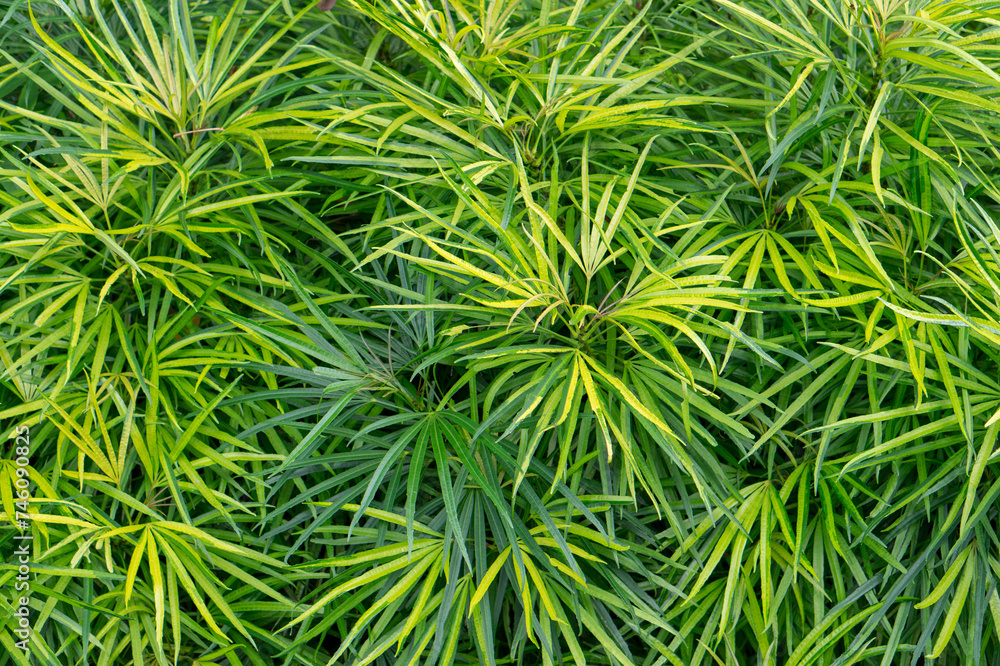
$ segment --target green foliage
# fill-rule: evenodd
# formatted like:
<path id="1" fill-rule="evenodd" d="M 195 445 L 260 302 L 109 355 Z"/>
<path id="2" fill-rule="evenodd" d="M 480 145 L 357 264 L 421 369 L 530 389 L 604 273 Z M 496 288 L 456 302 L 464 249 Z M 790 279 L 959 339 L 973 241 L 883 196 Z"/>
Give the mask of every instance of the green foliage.
<path id="1" fill-rule="evenodd" d="M 1000 653 L 997 433 L 1000 428 L 1000 197 L 993 166 L 1000 160 L 1000 6 L 992 2 L 729 2 L 341 0 L 333 12 L 285 2 L 188 3 L 177 0 L 0 1 L 0 431 L 8 442 L 0 468 L 1 663 L 92 664 L 759 664 L 987 664 Z M 30 657 L 17 637 L 18 469 L 30 480 Z M 29 466 L 18 465 L 14 435 L 29 429 Z"/>

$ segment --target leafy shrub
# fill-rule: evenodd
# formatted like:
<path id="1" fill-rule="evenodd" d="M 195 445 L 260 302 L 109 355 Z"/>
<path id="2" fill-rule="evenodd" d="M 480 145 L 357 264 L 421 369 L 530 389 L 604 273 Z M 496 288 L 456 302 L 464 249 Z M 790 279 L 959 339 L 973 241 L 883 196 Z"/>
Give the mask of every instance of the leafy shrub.
<path id="1" fill-rule="evenodd" d="M 283 3 L 91 2 L 6 3 L 0 31 L 0 247 L 0 430 L 30 429 L 31 638 L 27 657 L 10 616 L 0 635 L 10 663 L 345 663 L 804 664 L 979 663 L 1000 653 L 995 450 L 1000 413 L 1000 261 L 996 8 L 993 3 L 757 2 L 441 2 L 344 0 L 331 12 Z M 17 459 L 12 446 L 0 472 L 6 613 L 16 607 Z"/>

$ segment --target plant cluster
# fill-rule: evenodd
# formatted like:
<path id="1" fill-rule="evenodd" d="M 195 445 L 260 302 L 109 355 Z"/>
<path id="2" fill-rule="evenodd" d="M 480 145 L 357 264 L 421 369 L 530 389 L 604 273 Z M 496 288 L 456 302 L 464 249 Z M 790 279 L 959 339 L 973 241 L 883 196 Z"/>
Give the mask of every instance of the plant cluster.
<path id="1" fill-rule="evenodd" d="M 665 0 L 342 0 L 336 5 L 264 0 L 0 0 L 0 434 L 1 664 L 344 664 L 805 665 L 984 664 L 1000 655 L 997 433 L 1000 428 L 1000 4 L 991 0 Z M 30 429 L 31 636 L 27 652 L 17 646 L 18 468 L 14 433 Z"/>

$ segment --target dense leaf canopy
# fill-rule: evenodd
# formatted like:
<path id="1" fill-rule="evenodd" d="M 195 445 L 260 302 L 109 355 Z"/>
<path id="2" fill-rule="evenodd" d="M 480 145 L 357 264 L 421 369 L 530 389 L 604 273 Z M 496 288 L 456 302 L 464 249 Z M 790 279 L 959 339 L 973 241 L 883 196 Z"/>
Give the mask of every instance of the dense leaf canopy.
<path id="1" fill-rule="evenodd" d="M 1 664 L 362 664 L 787 665 L 991 664 L 1000 654 L 1000 470 L 997 466 L 1000 390 L 1000 2 L 920 0 L 341 0 L 331 11 L 310 1 L 0 0 L 0 489 Z M 30 543 L 30 638 L 19 646 L 16 549 Z"/>

